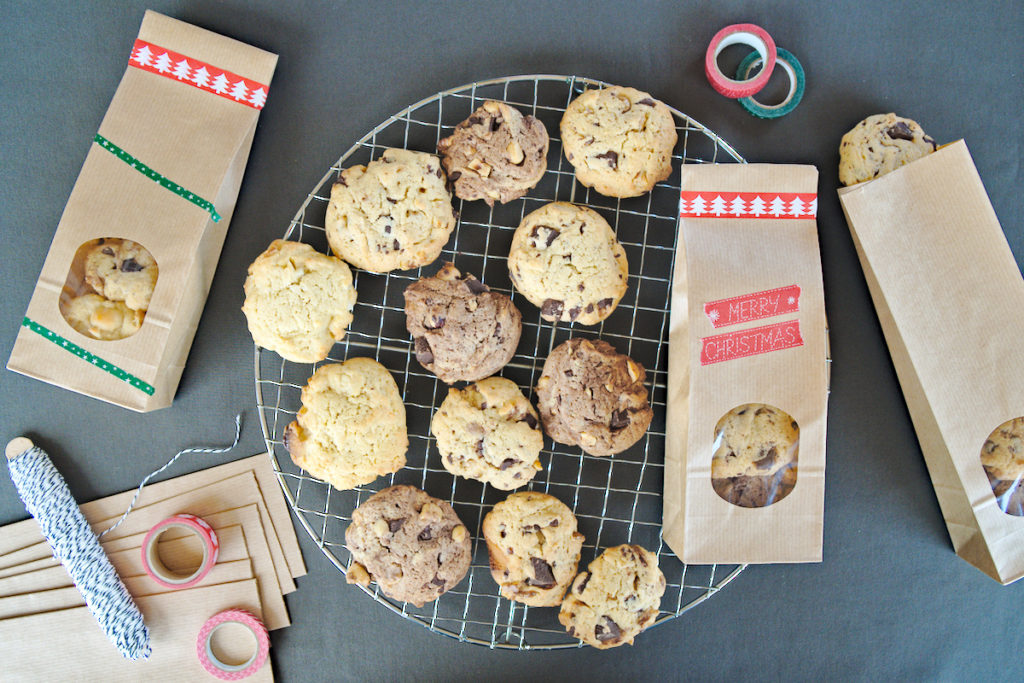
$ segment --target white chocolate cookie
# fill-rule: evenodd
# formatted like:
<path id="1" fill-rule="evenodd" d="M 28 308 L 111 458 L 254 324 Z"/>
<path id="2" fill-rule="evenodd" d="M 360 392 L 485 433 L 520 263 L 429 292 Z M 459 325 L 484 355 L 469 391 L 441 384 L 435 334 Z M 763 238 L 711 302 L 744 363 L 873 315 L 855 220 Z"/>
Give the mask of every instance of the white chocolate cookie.
<path id="1" fill-rule="evenodd" d="M 64 318 L 78 332 L 91 338 L 108 341 L 122 339 L 133 335 L 140 329 L 145 313 L 139 310 L 133 310 L 120 301 L 110 301 L 97 294 L 87 294 L 70 300 L 63 308 Z"/>

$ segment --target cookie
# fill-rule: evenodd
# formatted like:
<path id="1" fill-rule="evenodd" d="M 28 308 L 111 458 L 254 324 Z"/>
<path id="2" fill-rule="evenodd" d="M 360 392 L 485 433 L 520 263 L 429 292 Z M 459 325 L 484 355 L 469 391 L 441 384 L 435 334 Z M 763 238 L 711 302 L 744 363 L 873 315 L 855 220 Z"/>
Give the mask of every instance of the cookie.
<path id="1" fill-rule="evenodd" d="M 645 433 L 653 417 L 644 383 L 646 376 L 644 368 L 627 356 L 617 352 L 613 346 L 603 341 L 572 338 L 555 348 L 546 360 L 537 386 L 538 406 L 544 430 L 554 441 L 569 445 L 578 445 L 587 453 L 598 456 L 610 455 L 623 451 L 638 441 Z"/>
<path id="2" fill-rule="evenodd" d="M 452 388 L 432 418 L 430 429 L 435 438 L 444 468 L 455 475 L 484 482 L 501 490 L 510 490 L 525 485 L 542 467 L 538 457 L 544 443 L 536 411 L 513 381 L 499 377 L 491 377 L 469 385 L 464 389 Z"/>
<path id="3" fill-rule="evenodd" d="M 763 404 L 743 404 L 731 410 L 722 417 L 716 425 L 711 466 L 712 479 L 746 476 L 762 477 L 772 475 L 795 461 L 798 453 L 799 427 L 792 417 L 779 409 Z"/>
<path id="4" fill-rule="evenodd" d="M 744 475 L 728 478 L 711 479 L 713 490 L 725 501 L 741 507 L 758 508 L 770 505 L 783 499 L 791 493 L 797 481 L 797 464 L 793 462 L 771 475 Z"/>
<path id="5" fill-rule="evenodd" d="M 515 353 L 521 335 L 521 314 L 508 296 L 491 290 L 470 274 L 463 275 L 450 263 L 446 263 L 435 276 L 420 279 L 407 287 L 404 293 L 406 326 L 414 341 L 414 350 L 419 363 L 448 384 L 458 381 L 474 381 L 494 374 L 508 363 Z"/>
<path id="6" fill-rule="evenodd" d="M 325 219 L 325 228 L 329 244 L 334 253 L 358 268 L 379 273 L 410 269 L 429 264 L 437 258 L 455 226 L 456 220 L 440 159 L 430 154 L 400 149 L 386 149 L 378 160 L 345 169 L 333 185 Z"/>
<path id="7" fill-rule="evenodd" d="M 158 278 L 159 270 L 156 261 L 145 247 L 133 241 L 107 238 L 100 238 L 86 256 L 84 266 L 85 280 L 99 295 L 111 301 L 122 301 L 130 310 L 147 311 Z"/>
<path id="8" fill-rule="evenodd" d="M 984 444 L 981 453 L 981 460 L 986 470 L 994 477 L 1003 481 L 1016 481 L 1024 477 L 1024 417 L 1018 417 L 1004 423 L 994 430 Z"/>
<path id="9" fill-rule="evenodd" d="M 110 301 L 97 294 L 88 294 L 71 299 L 63 308 L 63 313 L 66 320 L 75 330 L 84 335 L 98 340 L 119 340 L 133 335 L 140 329 L 144 316 L 144 312 L 130 308 L 120 301 Z"/>
<path id="10" fill-rule="evenodd" d="M 636 635 L 655 622 L 666 586 L 665 578 L 658 566 L 658 556 L 637 545 L 621 545 L 607 549 L 588 566 L 588 571 L 578 574 L 562 604 L 558 618 L 571 635 L 596 648 L 605 649 L 633 642 Z"/>
<path id="11" fill-rule="evenodd" d="M 544 124 L 533 116 L 524 116 L 516 109 L 502 102 L 489 100 L 473 112 L 469 118 L 457 125 L 452 135 L 439 141 L 437 146 L 456 196 L 464 200 L 482 199 L 491 207 L 496 200 L 503 204 L 522 196 L 539 182 L 546 170 L 549 139 Z"/>
<path id="12" fill-rule="evenodd" d="M 849 186 L 883 175 L 936 150 L 937 146 L 935 140 L 928 136 L 915 121 L 899 117 L 892 113 L 868 116 L 844 135 L 840 144 L 839 180 L 844 185 Z"/>
<path id="13" fill-rule="evenodd" d="M 396 472 L 405 465 L 408 445 L 405 408 L 394 379 L 384 367 L 373 359 L 360 357 L 337 363 L 326 364 L 318 368 L 301 391 L 301 407 L 294 421 L 289 424 L 284 435 L 284 445 L 296 465 L 341 491 L 371 482 L 379 476 Z"/>
<path id="14" fill-rule="evenodd" d="M 492 578 L 499 584 L 501 594 L 508 599 L 532 606 L 554 606 L 560 604 L 566 589 L 575 577 L 584 536 L 577 532 L 577 521 L 571 510 L 555 497 L 543 493 L 527 491 L 510 494 L 504 501 L 498 503 L 484 518 L 482 532 L 488 548 Z"/>
<path id="15" fill-rule="evenodd" d="M 678 138 L 672 113 L 668 107 L 648 94 L 629 87 L 612 86 L 602 89 L 587 90 L 569 104 L 560 122 L 561 139 L 567 159 L 574 166 L 576 178 L 580 183 L 607 196 L 622 198 L 639 196 L 650 191 L 656 183 L 668 178 L 672 170 L 672 152 Z"/>
<path id="16" fill-rule="evenodd" d="M 351 523 L 345 533 L 346 545 L 353 558 L 346 575 L 347 582 L 367 585 L 373 579 L 384 594 L 396 600 L 412 603 L 418 607 L 437 598 L 460 582 L 468 571 L 472 555 L 470 535 L 450 505 L 412 486 L 400 485 L 385 489 L 373 495 L 353 511 Z"/>
<path id="17" fill-rule="evenodd" d="M 318 252 L 308 245 L 299 242 L 276 240 L 250 265 L 244 286 L 245 300 L 242 307 L 254 342 L 261 347 L 275 351 L 288 361 L 310 363 L 325 359 L 334 343 L 344 338 L 348 326 L 353 319 L 352 310 L 357 298 L 350 268 L 342 260 Z"/>
<path id="18" fill-rule="evenodd" d="M 577 322 L 586 325 L 596 324 L 609 316 L 627 290 L 628 266 L 625 252 L 608 223 L 596 212 L 588 208 L 563 202 L 554 202 L 537 209 L 524 217 L 513 237 L 508 264 L 510 276 L 517 289 L 532 303 L 540 308 L 542 318 L 551 321 Z"/>

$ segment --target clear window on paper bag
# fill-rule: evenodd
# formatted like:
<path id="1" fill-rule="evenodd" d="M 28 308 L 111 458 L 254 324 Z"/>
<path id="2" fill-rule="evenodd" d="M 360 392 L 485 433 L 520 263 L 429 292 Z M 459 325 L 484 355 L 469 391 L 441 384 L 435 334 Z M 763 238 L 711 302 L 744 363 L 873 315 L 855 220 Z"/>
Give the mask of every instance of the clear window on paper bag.
<path id="1" fill-rule="evenodd" d="M 132 336 L 140 329 L 158 278 L 158 265 L 149 251 L 140 244 L 126 239 L 106 237 L 90 240 L 79 247 L 72 261 L 60 298 L 60 312 L 71 327 L 87 337 L 102 340 L 116 340 Z"/>
<path id="2" fill-rule="evenodd" d="M 999 508 L 1009 515 L 1024 517 L 1024 417 L 1018 417 L 1005 422 L 993 431 L 983 445 L 980 455 L 981 461 L 989 480 Z"/>
<path id="3" fill-rule="evenodd" d="M 796 421 L 787 413 L 773 406 L 755 403 L 737 406 L 724 415 L 716 425 L 712 450 L 711 476 L 713 489 L 721 498 L 734 505 L 749 508 L 765 507 L 784 499 L 795 488 L 798 472 L 799 427 Z"/>

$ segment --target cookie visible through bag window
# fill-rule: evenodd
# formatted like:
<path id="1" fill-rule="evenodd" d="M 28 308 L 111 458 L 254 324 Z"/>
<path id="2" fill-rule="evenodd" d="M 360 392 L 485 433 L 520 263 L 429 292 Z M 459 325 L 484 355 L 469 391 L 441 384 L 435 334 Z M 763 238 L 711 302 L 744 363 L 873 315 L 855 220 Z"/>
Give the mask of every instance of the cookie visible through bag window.
<path id="1" fill-rule="evenodd" d="M 981 450 L 980 458 L 1000 509 L 1007 514 L 1024 518 L 1024 417 L 1018 417 L 1003 423 L 992 432 L 986 440 Z"/>
<path id="2" fill-rule="evenodd" d="M 716 426 L 712 448 L 711 483 L 716 493 L 729 503 L 746 508 L 765 507 L 786 498 L 795 486 L 798 473 L 799 425 L 789 414 L 773 406 L 757 403 L 739 405 L 721 417 Z"/>
<path id="3" fill-rule="evenodd" d="M 83 335 L 98 340 L 119 340 L 134 335 L 141 327 L 158 278 L 158 265 L 150 252 L 140 244 L 127 239 L 104 237 L 87 241 L 79 247 L 73 259 L 59 300 L 60 312 L 71 327 Z"/>

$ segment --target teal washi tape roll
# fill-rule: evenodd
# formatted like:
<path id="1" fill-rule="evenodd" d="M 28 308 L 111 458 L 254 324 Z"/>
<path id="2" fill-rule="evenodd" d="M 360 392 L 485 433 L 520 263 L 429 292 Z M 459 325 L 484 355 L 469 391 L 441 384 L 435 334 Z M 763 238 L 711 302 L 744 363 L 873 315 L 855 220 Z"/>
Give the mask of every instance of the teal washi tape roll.
<path id="1" fill-rule="evenodd" d="M 748 112 L 757 117 L 767 119 L 779 118 L 791 112 L 801 102 L 805 88 L 805 73 L 803 67 L 793 54 L 782 48 L 776 48 L 777 56 L 776 63 L 788 76 L 790 80 L 789 90 L 783 101 L 775 105 L 766 105 L 756 101 L 752 96 L 737 100 Z M 737 79 L 745 80 L 754 67 L 762 62 L 759 52 L 752 52 L 740 64 L 737 70 Z"/>

